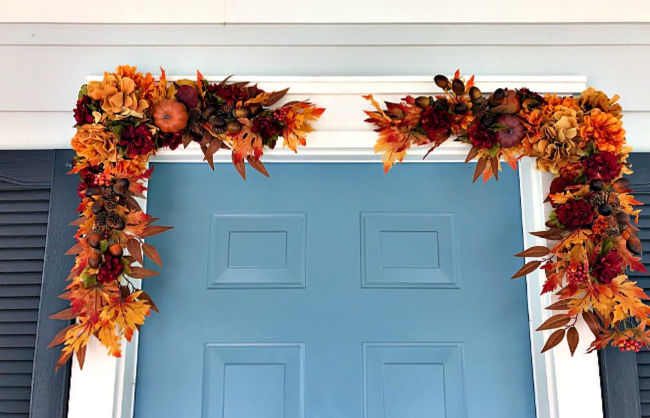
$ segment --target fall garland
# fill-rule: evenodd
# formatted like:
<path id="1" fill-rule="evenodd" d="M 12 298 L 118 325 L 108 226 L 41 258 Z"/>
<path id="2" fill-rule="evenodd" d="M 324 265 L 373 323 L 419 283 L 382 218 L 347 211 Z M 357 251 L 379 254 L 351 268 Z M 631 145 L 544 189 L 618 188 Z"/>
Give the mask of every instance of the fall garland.
<path id="1" fill-rule="evenodd" d="M 312 130 L 311 123 L 325 111 L 306 101 L 293 101 L 271 109 L 289 90 L 268 93 L 245 82 L 208 83 L 197 70 L 197 80 L 180 80 L 169 84 L 163 69 L 158 81 L 149 73 L 143 74 L 134 67 L 119 66 L 114 73 L 105 73 L 103 80 L 90 82 L 81 88 L 74 114 L 77 131 L 71 142 L 76 155 L 71 173 L 77 173 L 81 180 L 77 191 L 82 202 L 78 209 L 80 216 L 73 224 L 79 227 L 75 236 L 77 244 L 66 253 L 76 255 L 75 264 L 68 278 L 69 284 L 61 298 L 69 300 L 71 306 L 50 318 L 75 321 L 55 335 L 50 347 L 64 344 L 56 367 L 63 365 L 75 353 L 82 368 L 87 344 L 94 335 L 112 356 L 120 357 L 122 336 L 129 341 L 151 311 L 157 311 L 156 305 L 146 293 L 133 285 L 132 280 L 158 275 L 155 271 L 141 267 L 144 255 L 162 267 L 160 256 L 154 247 L 144 242 L 145 238 L 165 231 L 171 228 L 152 224 L 158 219 L 144 213 L 135 198 L 144 198 L 145 181 L 150 178 L 152 169 L 147 168 L 148 161 L 159 149 L 167 147 L 173 150 L 197 141 L 209 165 L 213 168 L 213 155 L 220 149 L 231 150 L 233 165 L 245 179 L 245 162 L 264 175 L 269 176 L 260 159 L 266 148 L 274 148 L 279 138 L 283 137 L 283 144 L 296 152 L 298 146 L 306 144 L 305 137 Z"/>
<path id="2" fill-rule="evenodd" d="M 571 354 L 575 352 L 579 339 L 575 324 L 580 316 L 594 335 L 589 351 L 612 345 L 624 351 L 637 351 L 650 344 L 650 307 L 642 302 L 649 297 L 626 274 L 627 270 L 647 272 L 640 259 L 642 248 L 632 218 L 638 223 L 639 211 L 632 206 L 641 204 L 632 195 L 629 181 L 622 175 L 632 173 L 627 161 L 631 148 L 627 146 L 622 121 L 622 107 L 617 103 L 618 95 L 610 98 L 603 92 L 588 87 L 579 97 L 550 95 L 542 96 L 525 88 L 514 90 L 499 88 L 487 97 L 474 85 L 474 76 L 465 81 L 457 71 L 452 80 L 443 75 L 436 76 L 434 82 L 445 94 L 434 97 L 406 97 L 399 103 L 385 103 L 385 110 L 370 96 L 365 96 L 377 110 L 366 112 L 379 135 L 374 151 L 383 153 L 384 171 L 388 172 L 395 162 L 401 162 L 411 146 L 427 145 L 432 150 L 451 139 L 472 145 L 465 162 L 477 159 L 474 182 L 481 176 L 485 182 L 493 176 L 497 179 L 502 158 L 515 170 L 518 159 L 527 156 L 535 158 L 538 170 L 554 173 L 547 200 L 553 209 L 546 223 L 548 229 L 531 234 L 553 241 L 552 247 L 534 246 L 515 256 L 538 258 L 525 264 L 512 278 L 522 277 L 541 267 L 547 276 L 541 293 L 555 292 L 558 300 L 546 308 L 559 312 L 540 325 L 538 330 L 553 330 L 541 352 L 553 348 L 566 337 Z"/>

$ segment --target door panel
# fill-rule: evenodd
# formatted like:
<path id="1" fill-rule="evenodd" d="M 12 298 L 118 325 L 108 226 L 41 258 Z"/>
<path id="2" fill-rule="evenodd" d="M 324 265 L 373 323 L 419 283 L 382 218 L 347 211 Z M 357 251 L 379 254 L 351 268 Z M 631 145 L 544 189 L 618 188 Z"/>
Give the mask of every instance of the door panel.
<path id="1" fill-rule="evenodd" d="M 135 417 L 274 418 L 323 418 L 534 417 L 534 403 L 524 281 L 508 280 L 521 263 L 511 255 L 521 250 L 522 238 L 517 172 L 505 170 L 497 183 L 471 184 L 473 166 L 458 164 L 405 164 L 384 176 L 375 164 L 272 164 L 270 180 L 255 174 L 243 182 L 229 165 L 217 165 L 214 173 L 199 164 L 156 164 L 150 187 L 148 211 L 176 229 L 151 239 L 166 263 L 161 278 L 146 279 L 143 284 L 162 312 L 151 316 L 140 337 Z"/>

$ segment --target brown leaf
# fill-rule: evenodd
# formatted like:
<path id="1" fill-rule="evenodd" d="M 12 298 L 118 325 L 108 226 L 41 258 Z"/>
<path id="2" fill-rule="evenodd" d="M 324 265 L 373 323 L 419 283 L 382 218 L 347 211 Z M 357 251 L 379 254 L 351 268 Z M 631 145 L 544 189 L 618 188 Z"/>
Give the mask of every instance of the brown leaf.
<path id="1" fill-rule="evenodd" d="M 487 164 L 488 160 L 484 158 L 480 158 L 477 162 L 473 180 L 474 183 L 480 176 L 483 171 L 484 171 Z"/>
<path id="2" fill-rule="evenodd" d="M 72 308 L 68 308 L 54 314 L 50 316 L 49 315 L 49 319 L 70 320 L 76 318 L 76 316 L 73 312 Z"/>
<path id="3" fill-rule="evenodd" d="M 542 261 L 540 260 L 534 260 L 536 261 L 531 261 L 527 263 L 520 269 L 511 277 L 513 279 L 524 276 L 534 271 L 535 270 L 541 265 Z"/>
<path id="4" fill-rule="evenodd" d="M 84 247 L 82 243 L 77 243 L 66 252 L 65 255 L 74 255 L 78 254 L 82 251 Z"/>
<path id="5" fill-rule="evenodd" d="M 141 244 L 145 255 L 157 264 L 162 267 L 163 265 L 160 256 L 158 252 L 152 245 L 145 243 Z"/>
<path id="6" fill-rule="evenodd" d="M 475 146 L 472 146 L 472 147 L 468 153 L 465 160 L 465 163 L 467 163 L 475 158 L 478 153 L 479 149 L 479 148 Z"/>
<path id="7" fill-rule="evenodd" d="M 86 221 L 86 217 L 84 216 L 82 216 L 69 223 L 70 226 L 79 226 Z"/>
<path id="8" fill-rule="evenodd" d="M 151 226 L 144 232 L 142 236 L 146 237 L 152 236 L 167 231 L 174 228 L 172 227 L 162 226 L 154 225 L 156 226 Z"/>
<path id="9" fill-rule="evenodd" d="M 562 238 L 562 234 L 563 230 L 559 228 L 550 228 L 549 230 L 532 232 L 529 234 L 539 237 L 544 238 L 550 240 L 558 240 Z"/>
<path id="10" fill-rule="evenodd" d="M 573 356 L 578 345 L 579 341 L 579 334 L 577 330 L 574 326 L 571 326 L 567 331 L 567 342 L 572 356 Z"/>
<path id="11" fill-rule="evenodd" d="M 134 259 L 142 265 L 143 263 L 143 258 L 142 251 L 140 243 L 137 239 L 133 238 L 129 238 L 126 244 L 129 254 L 134 257 Z"/>
<path id="12" fill-rule="evenodd" d="M 139 278 L 141 279 L 150 277 L 155 276 L 159 276 L 160 274 L 159 272 L 141 267 L 131 267 L 131 273 L 128 275 L 133 278 Z"/>
<path id="13" fill-rule="evenodd" d="M 79 365 L 80 369 L 83 369 L 84 361 L 85 363 L 86 352 L 87 346 L 83 345 L 80 349 L 76 351 L 77 358 Z"/>
<path id="14" fill-rule="evenodd" d="M 142 291 L 138 298 L 141 299 L 145 300 L 150 306 L 152 310 L 156 311 L 154 312 L 159 312 L 159 310 L 155 304 L 152 299 L 146 292 Z"/>
<path id="15" fill-rule="evenodd" d="M 58 373 L 59 368 L 62 366 L 69 360 L 73 353 L 74 352 L 70 351 L 64 354 L 62 353 L 57 362 L 55 368 L 55 373 Z"/>
<path id="16" fill-rule="evenodd" d="M 545 309 L 550 310 L 568 310 L 569 308 L 569 303 L 570 299 L 561 299 L 550 305 L 545 308 Z"/>
<path id="17" fill-rule="evenodd" d="M 187 132 L 184 132 L 182 135 L 182 141 L 184 148 L 188 148 L 186 147 L 192 142 L 194 138 L 193 135 Z"/>
<path id="18" fill-rule="evenodd" d="M 582 313 L 582 317 L 585 322 L 588 326 L 593 335 L 596 337 L 600 334 L 601 326 L 599 321 L 596 315 L 591 311 L 586 311 Z"/>
<path id="19" fill-rule="evenodd" d="M 133 211 L 137 211 L 142 212 L 142 209 L 138 202 L 131 196 L 130 195 L 126 197 L 126 204 L 129 209 Z"/>
<path id="20" fill-rule="evenodd" d="M 236 163 L 235 160 L 234 154 L 233 152 L 232 157 L 233 163 L 237 171 L 244 180 L 246 180 L 245 165 L 244 161 L 242 160 Z"/>
<path id="21" fill-rule="evenodd" d="M 565 330 L 563 329 L 559 329 L 552 333 L 549 337 L 541 352 L 542 353 L 554 347 L 560 343 L 563 339 L 565 334 Z"/>
<path id="22" fill-rule="evenodd" d="M 270 93 L 268 97 L 262 104 L 265 106 L 271 106 L 276 103 L 283 97 L 287 94 L 289 88 L 287 88 L 283 90 Z"/>
<path id="23" fill-rule="evenodd" d="M 490 159 L 490 163 L 492 171 L 493 174 L 496 180 L 498 180 L 498 161 L 497 157 L 491 157 Z"/>
<path id="24" fill-rule="evenodd" d="M 48 346 L 48 349 L 60 344 L 64 342 L 66 334 L 71 328 L 75 326 L 76 325 L 72 324 L 65 327 L 58 332 Z"/>
<path id="25" fill-rule="evenodd" d="M 247 156 L 247 160 L 250 166 L 252 167 L 267 177 L 269 177 L 269 175 L 265 167 L 261 161 L 261 160 L 255 158 L 251 156 Z"/>
<path id="26" fill-rule="evenodd" d="M 536 329 L 538 331 L 553 329 L 561 327 L 569 323 L 572 318 L 566 314 L 557 314 L 552 316 Z"/>
<path id="27" fill-rule="evenodd" d="M 517 257 L 541 257 L 546 255 L 550 253 L 550 249 L 544 246 L 534 246 L 514 255 Z"/>

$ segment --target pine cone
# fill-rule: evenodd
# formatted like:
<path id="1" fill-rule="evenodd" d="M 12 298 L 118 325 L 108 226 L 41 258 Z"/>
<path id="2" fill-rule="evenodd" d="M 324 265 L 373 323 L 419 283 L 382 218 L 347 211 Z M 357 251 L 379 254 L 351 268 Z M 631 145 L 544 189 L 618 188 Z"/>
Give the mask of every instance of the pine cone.
<path id="1" fill-rule="evenodd" d="M 225 118 L 232 117 L 232 111 L 234 110 L 234 106 L 231 104 L 226 104 L 228 103 L 224 104 L 218 109 L 218 113 L 221 115 L 227 117 Z"/>
<path id="2" fill-rule="evenodd" d="M 609 193 L 604 191 L 601 191 L 597 192 L 593 192 L 590 196 L 589 200 L 592 205 L 596 207 L 598 207 L 606 203 L 608 203 L 609 199 Z"/>
<path id="3" fill-rule="evenodd" d="M 616 226 L 611 226 L 607 228 L 606 233 L 607 236 L 612 237 L 616 237 L 621 235 L 621 232 L 619 227 L 615 225 Z"/>
<path id="4" fill-rule="evenodd" d="M 102 228 L 106 226 L 107 218 L 107 213 L 103 211 L 95 215 L 95 225 L 98 227 L 102 227 Z"/>
<path id="5" fill-rule="evenodd" d="M 111 212 L 115 210 L 117 206 L 117 201 L 114 197 L 112 198 L 108 198 L 104 200 L 104 207 L 107 211 Z"/>
<path id="6" fill-rule="evenodd" d="M 102 186 L 102 194 L 105 199 L 110 199 L 114 198 L 115 194 L 112 187 L 108 186 L 104 186 L 103 188 Z"/>
<path id="7" fill-rule="evenodd" d="M 125 224 L 123 218 L 118 214 L 114 212 L 110 212 L 107 217 L 107 222 L 106 220 L 108 227 L 109 227 L 113 229 L 121 230 L 125 228 Z"/>

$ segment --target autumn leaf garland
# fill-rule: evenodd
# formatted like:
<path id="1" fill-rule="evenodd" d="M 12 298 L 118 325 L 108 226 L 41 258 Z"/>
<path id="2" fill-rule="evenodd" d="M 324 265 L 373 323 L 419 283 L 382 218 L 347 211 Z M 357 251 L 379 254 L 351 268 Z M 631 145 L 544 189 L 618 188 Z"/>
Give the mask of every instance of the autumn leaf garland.
<path id="1" fill-rule="evenodd" d="M 70 307 L 50 317 L 74 322 L 55 336 L 49 347 L 63 344 L 57 368 L 76 354 L 79 364 L 83 367 L 87 343 L 95 336 L 112 356 L 120 357 L 122 336 L 129 341 L 153 309 L 158 310 L 150 296 L 135 286 L 131 280 L 157 276 L 158 272 L 141 267 L 145 256 L 162 267 L 160 255 L 145 239 L 171 228 L 153 224 L 158 220 L 143 212 L 136 199 L 144 197 L 145 183 L 151 176 L 151 169 L 147 169 L 149 158 L 162 148 L 176 149 L 194 142 L 198 143 L 207 162 L 214 168 L 213 155 L 221 149 L 230 150 L 235 168 L 245 178 L 245 162 L 267 177 L 268 173 L 261 160 L 265 149 L 273 149 L 280 138 L 284 138 L 284 144 L 297 153 L 297 147 L 306 145 L 306 135 L 312 131 L 311 124 L 325 111 L 306 101 L 296 101 L 273 107 L 284 97 L 288 90 L 268 92 L 245 82 L 208 83 L 198 71 L 197 79 L 168 82 L 163 69 L 158 81 L 149 73 L 143 74 L 134 67 L 120 65 L 114 73 L 106 73 L 101 81 L 93 81 L 81 87 L 74 115 L 78 131 L 70 142 L 76 153 L 71 172 L 81 176 L 78 191 L 81 202 L 78 209 L 79 217 L 73 224 L 78 227 L 75 237 L 77 244 L 66 253 L 77 257 L 62 298 L 70 301 Z"/>
<path id="2" fill-rule="evenodd" d="M 375 126 L 379 136 L 374 150 L 382 155 L 386 172 L 397 162 L 401 162 L 411 146 L 429 146 L 429 153 L 449 139 L 464 142 L 471 146 L 465 161 L 477 160 L 474 182 L 481 176 L 485 182 L 492 177 L 498 178 L 502 159 L 515 169 L 519 158 L 526 156 L 535 158 L 538 170 L 551 172 L 554 176 L 547 199 L 553 209 L 546 223 L 548 229 L 531 233 L 553 242 L 552 246 L 534 246 L 515 256 L 533 258 L 514 274 L 513 278 L 522 277 L 541 267 L 546 277 L 542 293 L 554 292 L 558 300 L 547 308 L 557 313 L 539 326 L 538 331 L 553 330 L 542 351 L 546 351 L 566 339 L 571 353 L 575 352 L 580 338 L 575 325 L 580 317 L 595 335 L 589 350 L 599 349 L 611 345 L 626 351 L 639 351 L 641 347 L 650 346 L 650 307 L 642 301 L 649 298 L 626 274 L 627 270 L 647 272 L 640 258 L 642 249 L 635 225 L 639 212 L 634 206 L 642 204 L 634 199 L 629 180 L 621 176 L 632 173 L 627 161 L 631 148 L 625 145 L 625 132 L 622 126 L 622 110 L 617 96 L 611 97 L 590 87 L 578 97 L 549 95 L 543 97 L 527 89 L 499 89 L 486 96 L 474 84 L 474 77 L 464 80 L 457 71 L 451 80 L 440 74 L 433 81 L 445 93 L 438 96 L 405 97 L 400 103 L 385 103 L 385 109 L 371 96 L 365 96 L 375 109 L 367 112 L 367 121 Z"/>

